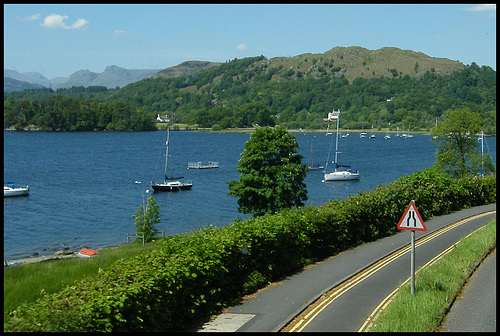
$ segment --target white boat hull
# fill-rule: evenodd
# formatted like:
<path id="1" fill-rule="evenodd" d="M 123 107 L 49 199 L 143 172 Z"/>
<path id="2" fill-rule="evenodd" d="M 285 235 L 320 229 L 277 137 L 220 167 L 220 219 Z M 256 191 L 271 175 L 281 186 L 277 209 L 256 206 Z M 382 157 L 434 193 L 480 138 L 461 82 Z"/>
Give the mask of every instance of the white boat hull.
<path id="1" fill-rule="evenodd" d="M 28 187 L 22 188 L 18 188 L 4 187 L 4 197 L 19 196 L 25 196 L 29 195 L 29 189 Z"/>
<path id="2" fill-rule="evenodd" d="M 352 180 L 356 180 L 360 178 L 360 174 L 358 173 L 354 173 L 346 171 L 336 171 L 338 172 L 333 172 L 324 174 L 324 181 L 341 181 Z"/>

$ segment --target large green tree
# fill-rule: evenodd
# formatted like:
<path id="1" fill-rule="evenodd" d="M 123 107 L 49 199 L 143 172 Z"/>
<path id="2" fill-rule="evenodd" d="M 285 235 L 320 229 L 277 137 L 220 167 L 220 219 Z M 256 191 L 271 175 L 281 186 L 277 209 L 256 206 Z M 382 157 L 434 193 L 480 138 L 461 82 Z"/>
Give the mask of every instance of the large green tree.
<path id="1" fill-rule="evenodd" d="M 434 167 L 447 173 L 456 178 L 479 175 L 481 172 L 488 173 L 495 171 L 493 163 L 489 155 L 483 156 L 479 147 L 479 142 L 475 136 L 481 132 L 483 125 L 483 118 L 477 113 L 472 112 L 467 108 L 462 108 L 448 111 L 446 120 L 432 130 L 433 141 L 438 147 L 435 155 L 436 159 Z"/>
<path id="2" fill-rule="evenodd" d="M 228 182 L 230 191 L 227 195 L 238 197 L 239 211 L 246 214 L 250 213 L 257 217 L 269 213 L 274 213 L 282 209 L 297 206 L 302 206 L 307 199 L 307 191 L 304 181 L 308 168 L 300 163 L 303 157 L 298 154 L 298 145 L 294 136 L 289 134 L 286 128 L 279 126 L 275 128 L 265 127 L 256 129 L 250 136 L 250 140 L 245 143 L 245 148 L 238 163 L 237 169 L 241 174 L 240 179 Z"/>

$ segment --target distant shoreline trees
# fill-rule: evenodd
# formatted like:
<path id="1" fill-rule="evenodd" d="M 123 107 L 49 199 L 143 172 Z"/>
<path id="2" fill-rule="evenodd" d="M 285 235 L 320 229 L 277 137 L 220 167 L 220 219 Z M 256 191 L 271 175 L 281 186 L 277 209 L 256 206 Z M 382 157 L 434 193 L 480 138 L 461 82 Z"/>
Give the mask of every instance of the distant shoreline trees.
<path id="1" fill-rule="evenodd" d="M 154 123 L 154 116 L 140 108 L 136 108 L 130 104 L 117 101 L 106 103 L 101 103 L 89 100 L 82 100 L 71 97 L 62 97 L 58 95 L 38 101 L 21 100 L 16 102 L 9 99 L 4 101 L 4 129 L 14 126 L 17 131 L 32 124 L 42 131 L 145 131 L 156 130 Z"/>

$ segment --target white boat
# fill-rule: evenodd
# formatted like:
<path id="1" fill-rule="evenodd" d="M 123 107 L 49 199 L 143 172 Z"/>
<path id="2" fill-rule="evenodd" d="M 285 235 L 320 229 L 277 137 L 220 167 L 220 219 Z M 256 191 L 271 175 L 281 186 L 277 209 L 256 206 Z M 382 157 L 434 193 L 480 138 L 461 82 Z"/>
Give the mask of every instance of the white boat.
<path id="1" fill-rule="evenodd" d="M 409 138 L 413 138 L 413 135 L 411 135 L 410 130 L 410 124 L 408 127 L 408 133 L 406 137 Z"/>
<path id="2" fill-rule="evenodd" d="M 327 161 L 325 166 L 324 177 L 323 182 L 330 181 L 339 181 L 356 180 L 360 178 L 359 171 L 349 166 L 343 165 L 338 165 L 338 154 L 342 152 L 338 152 L 339 123 L 340 110 L 334 111 L 328 115 L 328 122 L 336 120 L 337 124 L 337 129 L 335 151 L 335 157 L 334 166 L 334 170 L 331 172 L 327 172 L 330 152 L 333 142 L 333 136 L 331 143 Z"/>
<path id="3" fill-rule="evenodd" d="M 188 165 L 188 169 L 206 169 L 219 168 L 219 162 L 212 161 L 204 162 L 199 161 L 197 162 L 189 162 Z"/>
<path id="4" fill-rule="evenodd" d="M 372 135 L 371 133 L 370 138 L 375 139 L 373 138 L 377 138 L 376 137 L 373 131 L 373 123 L 372 125 Z"/>
<path id="5" fill-rule="evenodd" d="M 190 181 L 185 182 L 181 182 L 176 179 L 181 179 L 184 177 L 173 178 L 169 178 L 167 175 L 168 153 L 169 143 L 169 129 L 168 127 L 166 145 L 165 164 L 164 179 L 163 183 L 157 183 L 152 181 L 151 186 L 155 192 L 158 191 L 166 191 L 170 192 L 171 191 L 190 190 L 193 185 Z"/>
<path id="6" fill-rule="evenodd" d="M 9 183 L 6 185 L 4 185 L 4 197 L 19 196 L 28 196 L 29 194 L 29 186 L 21 187 L 15 187 L 13 183 Z"/>

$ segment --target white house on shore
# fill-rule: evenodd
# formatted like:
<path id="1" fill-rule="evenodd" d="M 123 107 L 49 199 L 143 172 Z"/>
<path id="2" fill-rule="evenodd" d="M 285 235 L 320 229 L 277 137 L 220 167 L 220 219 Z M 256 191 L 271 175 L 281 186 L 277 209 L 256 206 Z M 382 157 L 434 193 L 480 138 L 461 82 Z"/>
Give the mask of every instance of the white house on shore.
<path id="1" fill-rule="evenodd" d="M 166 115 L 160 116 L 158 113 L 156 120 L 158 122 L 168 122 L 170 121 L 168 115 Z"/>

